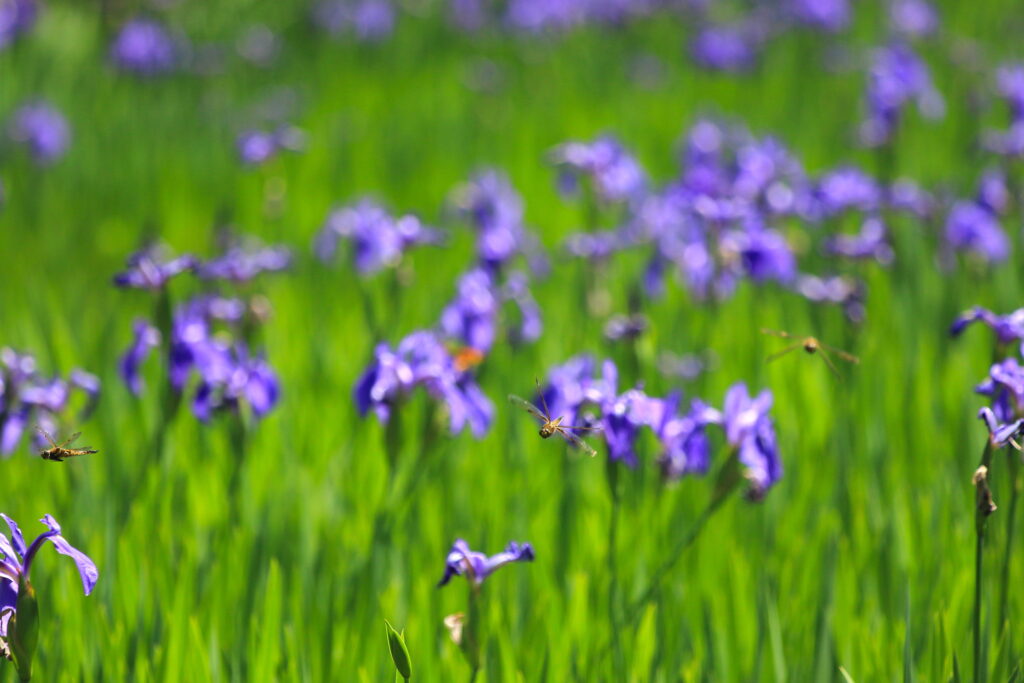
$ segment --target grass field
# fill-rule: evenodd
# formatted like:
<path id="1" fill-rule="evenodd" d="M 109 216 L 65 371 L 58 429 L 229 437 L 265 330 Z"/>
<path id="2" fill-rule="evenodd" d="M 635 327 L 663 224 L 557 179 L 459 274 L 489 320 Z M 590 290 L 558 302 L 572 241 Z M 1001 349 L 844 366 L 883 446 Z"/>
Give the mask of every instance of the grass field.
<path id="1" fill-rule="evenodd" d="M 454 30 L 435 10 L 401 13 L 394 35 L 378 43 L 328 39 L 308 26 L 305 6 L 271 2 L 179 3 L 161 16 L 196 43 L 228 45 L 221 70 L 141 79 L 118 73 L 105 56 L 111 29 L 85 4 L 53 0 L 31 32 L 0 52 L 0 119 L 31 97 L 44 96 L 67 116 L 73 138 L 63 159 L 41 168 L 7 139 L 0 148 L 0 253 L 5 254 L 0 302 L 0 344 L 33 353 L 45 375 L 85 368 L 102 379 L 102 400 L 88 421 L 63 425 L 101 452 L 61 464 L 40 461 L 26 440 L 0 467 L 0 508 L 34 538 L 45 512 L 60 520 L 66 538 L 93 559 L 101 572 L 94 593 L 84 598 L 73 564 L 44 548 L 31 573 L 42 610 L 36 681 L 381 681 L 393 676 L 383 621 L 404 629 L 416 681 L 469 680 L 472 672 L 442 623 L 446 615 L 468 609 L 464 580 L 436 589 L 455 538 L 491 555 L 513 540 L 532 544 L 536 561 L 503 567 L 479 591 L 483 680 L 788 680 L 923 681 L 972 680 L 975 559 L 974 473 L 985 441 L 985 425 L 974 417 L 988 399 L 973 392 L 992 362 L 992 333 L 978 328 L 951 340 L 947 329 L 958 312 L 976 304 L 1006 314 L 1022 305 L 1019 250 L 1001 265 L 938 267 L 941 224 L 893 218 L 894 263 L 842 265 L 867 284 L 866 318 L 860 325 L 779 285 L 742 282 L 726 301 L 699 301 L 671 278 L 664 298 L 641 301 L 651 326 L 632 351 L 602 339 L 604 320 L 581 310 L 579 293 L 588 267 L 557 250 L 565 236 L 592 225 L 587 203 L 561 198 L 547 154 L 561 142 L 614 133 L 660 185 L 677 175 L 682 135 L 701 116 L 718 116 L 783 141 L 814 175 L 847 162 L 878 172 L 880 154 L 857 145 L 867 53 L 885 37 L 880 3 L 858 3 L 852 28 L 834 37 L 796 29 L 771 40 L 751 73 L 727 75 L 698 70 L 685 55 L 688 22 L 661 17 L 540 36 Z M 260 339 L 281 383 L 280 404 L 241 432 L 227 414 L 203 425 L 183 406 L 161 437 L 161 360 L 147 361 L 143 396 L 133 398 L 116 371 L 136 317 L 153 313 L 155 295 L 110 284 L 145 236 L 157 235 L 179 252 L 213 254 L 215 227 L 226 219 L 241 232 L 294 249 L 292 269 L 262 276 L 240 293 L 264 293 L 274 309 Z M 421 389 L 396 410 L 397 440 L 372 416 L 360 419 L 351 390 L 374 354 L 367 299 L 388 343 L 435 324 L 474 256 L 474 234 L 446 208 L 454 187 L 489 165 L 504 170 L 524 200 L 526 218 L 552 256 L 551 276 L 531 284 L 545 323 L 538 342 L 518 347 L 498 342 L 478 369 L 479 384 L 495 405 L 495 420 L 484 439 L 448 434 Z M 735 381 L 770 390 L 785 476 L 760 502 L 727 499 L 647 601 L 636 602 L 706 507 L 727 448 L 715 432 L 711 474 L 667 483 L 659 476 L 655 439 L 641 438 L 637 469 L 590 459 L 536 435 L 536 427 L 505 396 L 532 396 L 534 378 L 583 351 L 618 362 L 620 392 L 638 381 L 654 397 L 677 387 L 718 407 Z M 909 114 L 891 150 L 894 169 L 941 195 L 970 196 L 990 158 L 976 143 L 984 129 L 1006 124 L 991 87 L 996 64 L 1015 58 L 1024 12 L 1014 2 L 939 4 L 942 30 L 920 48 L 948 110 L 940 122 Z M 325 266 L 310 248 L 330 209 L 368 195 L 450 232 L 447 245 L 411 250 L 397 289 L 390 273 L 361 278 L 344 257 Z M 999 596 L 1011 522 L 1007 450 L 997 451 L 990 476 L 998 511 L 989 519 L 983 569 L 982 667 L 992 682 L 1021 677 L 1024 541 L 1011 546 L 1006 605 Z M 308 135 L 306 148 L 252 169 L 237 163 L 234 137 L 275 105 Z M 816 335 L 860 357 L 837 378 L 818 359 L 796 354 L 765 363 L 782 341 L 758 333 L 764 327 Z M 245 26 L 259 21 L 276 31 L 283 47 L 275 65 L 262 69 L 235 56 L 230 45 Z M 613 257 L 602 278 L 616 312 L 625 311 L 647 257 L 639 250 Z M 714 354 L 713 369 L 686 383 L 658 371 L 662 351 Z M 1015 248 L 1021 246 L 1021 195 L 1003 224 Z M 802 272 L 829 272 L 836 264 L 811 251 L 799 257 Z M 193 278 L 172 279 L 169 294 L 180 302 L 197 290 Z M 977 44 L 979 65 L 968 69 L 955 56 L 967 40 Z M 637 79 L 638 63 L 659 65 L 654 80 Z M 617 471 L 621 501 L 613 507 L 608 470 Z"/>

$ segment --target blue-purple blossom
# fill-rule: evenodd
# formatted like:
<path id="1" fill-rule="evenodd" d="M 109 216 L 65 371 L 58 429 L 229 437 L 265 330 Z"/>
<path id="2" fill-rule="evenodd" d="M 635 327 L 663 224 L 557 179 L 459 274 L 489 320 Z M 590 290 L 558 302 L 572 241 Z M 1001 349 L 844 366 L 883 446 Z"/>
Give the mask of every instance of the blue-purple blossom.
<path id="1" fill-rule="evenodd" d="M 36 0 L 8 0 L 0 4 L 0 50 L 5 47 L 17 38 L 31 30 L 37 19 L 39 5 Z"/>
<path id="2" fill-rule="evenodd" d="M 905 178 L 897 179 L 888 189 L 887 198 L 888 205 L 893 209 L 910 213 L 918 218 L 925 219 L 931 217 L 935 209 L 935 201 L 931 194 L 924 190 L 915 181 Z"/>
<path id="3" fill-rule="evenodd" d="M 922 114 L 929 118 L 940 118 L 944 113 L 944 102 L 932 83 L 927 66 L 905 42 L 896 42 L 877 50 L 869 74 L 869 82 L 866 95 L 868 110 L 868 117 L 862 126 L 861 133 L 862 141 L 869 146 L 878 146 L 889 142 L 900 121 L 902 110 L 909 101 L 914 100 Z"/>
<path id="4" fill-rule="evenodd" d="M 990 397 L 994 414 L 999 421 L 1005 423 L 1024 417 L 1024 369 L 1016 359 L 1011 357 L 991 366 L 988 377 L 980 384 L 976 388 L 977 393 Z"/>
<path id="5" fill-rule="evenodd" d="M 697 64 L 707 69 L 728 72 L 738 72 L 747 70 L 753 66 L 757 53 L 757 47 L 747 27 L 742 24 L 729 25 L 722 24 L 707 26 L 701 29 L 694 38 L 690 47 L 691 55 Z"/>
<path id="6" fill-rule="evenodd" d="M 950 334 L 955 337 L 959 335 L 967 326 L 975 322 L 981 322 L 995 331 L 999 344 L 1005 344 L 1015 340 L 1024 340 L 1024 307 L 1005 315 L 998 315 L 989 310 L 982 307 L 977 306 L 964 312 L 955 319 L 950 328 Z"/>
<path id="7" fill-rule="evenodd" d="M 945 237 L 948 245 L 959 251 L 967 251 L 975 254 L 990 262 L 1004 261 L 1009 255 L 1010 244 L 1007 236 L 1003 230 L 996 215 L 987 207 L 976 202 L 966 201 L 958 201 L 952 207 L 947 217 L 945 231 Z"/>
<path id="8" fill-rule="evenodd" d="M 1014 436 L 1020 432 L 1024 426 L 1024 419 L 1018 419 L 1008 423 L 1003 423 L 999 421 L 993 411 L 989 407 L 984 407 L 979 410 L 978 417 L 984 421 L 988 430 L 990 443 L 996 447 L 1002 447 L 1010 443 Z"/>
<path id="9" fill-rule="evenodd" d="M 193 413 L 203 422 L 209 421 L 217 411 L 239 412 L 243 405 L 248 405 L 254 418 L 263 418 L 277 405 L 280 392 L 280 383 L 276 374 L 262 355 L 252 355 L 241 345 L 226 347 L 215 340 L 207 343 L 210 347 L 197 364 L 201 376 L 192 404 Z"/>
<path id="10" fill-rule="evenodd" d="M 878 209 L 882 200 L 882 192 L 875 180 L 856 167 L 840 167 L 822 176 L 818 181 L 814 194 L 820 210 L 826 218 L 852 210 L 864 212 L 870 212 Z"/>
<path id="11" fill-rule="evenodd" d="M 296 127 L 285 124 L 271 131 L 252 129 L 241 132 L 236 139 L 236 148 L 239 159 L 246 166 L 260 166 L 273 158 L 282 150 L 295 152 L 300 151 L 305 145 L 305 133 Z"/>
<path id="12" fill-rule="evenodd" d="M 1011 198 L 1011 194 L 1005 173 L 999 168 L 990 168 L 983 173 L 979 181 L 976 200 L 979 205 L 987 209 L 994 215 L 1003 215 L 1007 212 Z"/>
<path id="13" fill-rule="evenodd" d="M 326 0 L 315 5 L 313 12 L 314 22 L 323 30 L 331 35 L 339 35 L 346 32 L 353 32 L 358 39 L 368 42 L 375 42 L 385 39 L 393 32 L 395 20 L 395 10 L 390 0 Z"/>
<path id="14" fill-rule="evenodd" d="M 458 293 L 456 299 L 442 310 L 440 326 L 447 337 L 459 340 L 467 346 L 485 352 L 491 348 L 495 339 L 500 304 L 496 295 L 494 277 L 486 270 L 477 267 L 461 276 L 458 285 Z"/>
<path id="15" fill-rule="evenodd" d="M 455 576 L 465 576 L 475 585 L 479 586 L 492 573 L 499 568 L 512 562 L 533 561 L 535 557 L 532 546 L 528 543 L 522 543 L 510 542 L 504 551 L 488 558 L 484 553 L 472 551 L 465 540 L 457 538 L 448 554 L 444 574 L 437 587 L 445 586 Z"/>
<path id="16" fill-rule="evenodd" d="M 617 140 L 611 137 L 601 137 L 591 143 L 571 142 L 559 146 L 552 152 L 552 158 L 561 170 L 560 186 L 565 190 L 574 191 L 580 180 L 586 177 L 591 182 L 594 193 L 599 200 L 606 202 L 618 202 L 637 199 L 645 192 L 647 185 L 646 173 L 633 155 Z"/>
<path id="17" fill-rule="evenodd" d="M 166 248 L 160 245 L 149 245 L 130 255 L 126 260 L 126 269 L 114 276 L 113 283 L 119 287 L 158 290 L 163 289 L 169 280 L 176 275 L 194 269 L 199 261 L 193 256 L 188 254 L 176 257 L 172 257 Z"/>
<path id="18" fill-rule="evenodd" d="M 354 396 L 359 413 L 364 416 L 372 410 L 381 422 L 388 422 L 393 411 L 415 387 L 422 386 L 431 397 L 444 403 L 447 408 L 451 434 L 459 433 L 467 424 L 476 438 L 481 438 L 488 430 L 493 420 L 494 409 L 489 399 L 482 392 L 469 371 L 459 369 L 445 346 L 431 331 L 417 331 L 404 338 L 393 351 L 388 344 L 379 344 L 375 350 L 373 361 L 356 383 Z"/>
<path id="19" fill-rule="evenodd" d="M 707 425 L 721 423 L 721 413 L 698 400 L 693 401 L 689 412 L 684 415 L 676 414 L 682 396 L 677 392 L 672 392 L 664 401 L 664 406 L 661 418 L 653 427 L 662 449 L 660 464 L 664 475 L 671 480 L 690 474 L 703 474 L 708 470 L 710 463 L 710 446 L 705 429 Z"/>
<path id="20" fill-rule="evenodd" d="M 332 211 L 315 240 L 314 251 L 319 258 L 325 262 L 334 258 L 340 239 L 352 241 L 356 268 L 362 275 L 371 274 L 398 264 L 405 251 L 415 246 L 441 243 L 442 237 L 440 232 L 425 225 L 414 215 L 406 215 L 396 218 L 391 216 L 379 205 L 369 200 L 363 200 L 355 204 Z"/>
<path id="21" fill-rule="evenodd" d="M 13 140 L 26 146 L 33 159 L 38 163 L 43 165 L 55 162 L 64 155 L 70 142 L 70 129 L 65 117 L 55 108 L 45 101 L 36 101 L 22 106 L 14 113 L 10 128 L 10 134 Z"/>
<path id="22" fill-rule="evenodd" d="M 798 21 L 808 26 L 832 33 L 838 32 L 846 28 L 850 20 L 850 8 L 847 0 L 790 0 L 791 12 Z"/>
<path id="23" fill-rule="evenodd" d="M 231 242 L 220 256 L 201 263 L 196 268 L 196 275 L 202 279 L 220 279 L 238 283 L 247 282 L 264 272 L 278 272 L 286 269 L 291 265 L 292 257 L 290 249 L 281 245 L 265 246 L 253 240 Z"/>
<path id="24" fill-rule="evenodd" d="M 912 37 L 924 37 L 932 34 L 937 30 L 939 23 L 938 15 L 934 7 L 926 0 L 893 0 L 889 8 L 889 15 L 890 23 L 896 32 Z"/>
<path id="25" fill-rule="evenodd" d="M 788 282 L 796 276 L 796 265 L 794 253 L 781 234 L 776 231 L 762 227 L 758 223 L 753 223 L 743 230 L 730 230 L 722 237 L 720 248 L 727 262 L 736 263 L 743 274 L 757 283 L 773 280 L 781 282 Z"/>
<path id="26" fill-rule="evenodd" d="M 164 26 L 155 20 L 144 18 L 135 18 L 125 23 L 111 45 L 110 56 L 115 65 L 122 70 L 144 76 L 151 76 L 170 72 L 176 67 L 178 58 L 178 49 L 174 41 Z"/>
<path id="27" fill-rule="evenodd" d="M 1017 121 L 1024 120 L 1024 63 L 1017 62 L 1002 65 L 998 69 L 996 75 L 997 90 L 999 94 L 1006 102 L 1010 110 L 1012 120 Z"/>
<path id="28" fill-rule="evenodd" d="M 838 234 L 827 239 L 824 244 L 825 253 L 853 259 L 872 259 L 882 264 L 887 264 L 892 262 L 894 255 L 893 249 L 888 240 L 888 232 L 882 219 L 876 216 L 871 216 L 864 221 L 858 234 L 852 235 Z"/>
<path id="29" fill-rule="evenodd" d="M 120 376 L 132 393 L 137 396 L 141 395 L 143 388 L 143 383 L 141 373 L 141 366 L 152 350 L 160 345 L 160 331 L 144 319 L 135 319 L 133 327 L 133 342 L 119 360 L 118 368 Z"/>
<path id="30" fill-rule="evenodd" d="M 751 484 L 750 496 L 756 499 L 761 497 L 782 477 L 782 464 L 778 452 L 773 422 L 768 413 L 773 403 L 772 393 L 768 390 L 762 391 L 757 397 L 751 398 L 745 383 L 734 384 L 726 394 L 722 418 L 728 443 L 737 449 L 740 462 L 746 469 L 746 475 Z"/>

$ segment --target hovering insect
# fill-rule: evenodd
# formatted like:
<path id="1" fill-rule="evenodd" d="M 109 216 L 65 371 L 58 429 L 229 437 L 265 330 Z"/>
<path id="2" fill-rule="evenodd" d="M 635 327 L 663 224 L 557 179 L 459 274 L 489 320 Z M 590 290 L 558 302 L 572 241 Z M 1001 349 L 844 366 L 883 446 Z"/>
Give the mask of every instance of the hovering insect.
<path id="1" fill-rule="evenodd" d="M 779 337 L 785 339 L 797 339 L 796 342 L 768 356 L 766 361 L 770 362 L 798 348 L 802 348 L 809 354 L 819 353 L 832 373 L 839 377 L 839 373 L 827 352 L 833 353 L 843 360 L 853 364 L 859 364 L 859 358 L 848 353 L 825 344 L 814 337 L 808 337 L 799 339 L 786 332 L 762 328 L 761 333 Z"/>
<path id="2" fill-rule="evenodd" d="M 79 438 L 82 432 L 79 432 L 74 434 L 59 445 L 54 440 L 45 430 L 37 426 L 36 430 L 50 443 L 52 447 L 41 452 L 40 455 L 44 460 L 50 460 L 61 462 L 66 458 L 71 457 L 97 453 L 98 451 L 87 447 L 80 449 L 71 449 L 65 448 Z"/>
<path id="3" fill-rule="evenodd" d="M 580 448 L 592 457 L 597 455 L 595 450 L 576 435 L 567 430 L 599 431 L 601 427 L 586 427 L 565 425 L 561 424 L 563 417 L 551 418 L 543 393 L 540 389 L 539 382 L 535 382 L 544 408 L 543 412 L 533 404 L 518 396 L 510 394 L 508 398 L 512 403 L 520 406 L 533 416 L 542 422 L 539 432 L 540 436 L 546 439 L 557 433 L 570 443 Z"/>

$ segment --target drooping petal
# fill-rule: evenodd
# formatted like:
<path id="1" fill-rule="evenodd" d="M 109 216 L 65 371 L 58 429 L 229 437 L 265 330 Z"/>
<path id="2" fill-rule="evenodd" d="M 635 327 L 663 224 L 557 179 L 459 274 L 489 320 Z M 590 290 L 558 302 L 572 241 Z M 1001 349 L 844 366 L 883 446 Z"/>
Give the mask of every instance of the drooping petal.
<path id="1" fill-rule="evenodd" d="M 61 534 L 61 527 L 51 515 L 47 514 L 40 521 L 48 527 L 54 534 L 47 537 L 53 544 L 58 553 L 71 557 L 75 562 L 81 578 L 85 595 L 90 595 L 98 579 L 98 570 L 94 562 L 82 552 L 70 545 Z"/>

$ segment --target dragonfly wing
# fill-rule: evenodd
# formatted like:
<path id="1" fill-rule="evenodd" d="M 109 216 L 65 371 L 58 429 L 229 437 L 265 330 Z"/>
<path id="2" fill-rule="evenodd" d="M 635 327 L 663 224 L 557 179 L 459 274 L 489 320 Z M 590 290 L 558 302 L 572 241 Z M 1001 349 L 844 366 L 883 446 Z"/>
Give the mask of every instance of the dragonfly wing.
<path id="1" fill-rule="evenodd" d="M 37 425 L 35 428 L 37 432 L 41 435 L 50 443 L 52 447 L 57 447 L 57 445 L 49 434 L 41 427 Z"/>
<path id="2" fill-rule="evenodd" d="M 823 348 L 833 353 L 843 360 L 855 364 L 859 364 L 859 358 L 849 353 L 826 344 L 819 342 L 819 345 Z"/>
<path id="3" fill-rule="evenodd" d="M 60 445 L 62 448 L 73 443 L 81 436 L 81 432 L 76 432 L 68 438 L 62 443 Z"/>
<path id="4" fill-rule="evenodd" d="M 590 457 L 594 457 L 598 454 L 592 447 L 577 436 L 569 432 L 558 429 L 559 433 L 570 443 L 586 452 Z"/>
<path id="5" fill-rule="evenodd" d="M 788 353 L 802 346 L 802 342 L 798 342 L 771 354 L 766 358 L 766 362 L 771 362 Z"/>
<path id="6" fill-rule="evenodd" d="M 789 333 L 783 331 L 779 331 L 766 328 L 761 328 L 760 331 L 761 333 L 787 339 L 793 338 Z"/>
<path id="7" fill-rule="evenodd" d="M 827 353 L 824 349 L 819 349 L 819 354 L 826 364 L 831 371 L 836 377 L 841 379 L 841 376 L 834 364 Z"/>
<path id="8" fill-rule="evenodd" d="M 515 395 L 510 394 L 508 397 L 510 402 L 522 408 L 536 418 L 544 422 L 548 421 L 547 417 L 541 413 L 537 407 L 524 399 Z"/>

